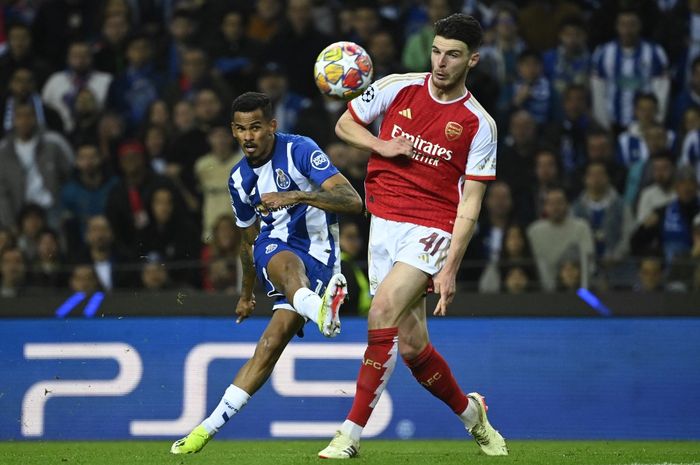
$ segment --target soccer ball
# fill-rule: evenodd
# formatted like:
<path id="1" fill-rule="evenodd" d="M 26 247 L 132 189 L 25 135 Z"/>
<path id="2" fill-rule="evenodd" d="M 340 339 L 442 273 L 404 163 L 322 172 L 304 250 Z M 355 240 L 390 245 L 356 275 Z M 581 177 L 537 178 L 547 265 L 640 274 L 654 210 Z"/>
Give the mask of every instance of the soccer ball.
<path id="1" fill-rule="evenodd" d="M 362 47 L 352 42 L 346 41 L 340 41 L 327 46 L 317 57 L 314 69 L 314 76 L 316 84 L 322 94 L 339 99 L 349 100 L 361 94 L 370 85 L 373 74 L 373 65 L 370 57 Z"/>

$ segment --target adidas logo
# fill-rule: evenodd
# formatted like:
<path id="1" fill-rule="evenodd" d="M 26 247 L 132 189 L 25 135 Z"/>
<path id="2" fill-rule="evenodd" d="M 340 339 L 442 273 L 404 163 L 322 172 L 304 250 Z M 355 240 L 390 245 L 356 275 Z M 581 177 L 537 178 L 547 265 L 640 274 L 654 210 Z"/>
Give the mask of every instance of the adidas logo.
<path id="1" fill-rule="evenodd" d="M 412 113 L 410 108 L 409 108 L 399 111 L 399 114 L 409 119 L 412 119 Z"/>

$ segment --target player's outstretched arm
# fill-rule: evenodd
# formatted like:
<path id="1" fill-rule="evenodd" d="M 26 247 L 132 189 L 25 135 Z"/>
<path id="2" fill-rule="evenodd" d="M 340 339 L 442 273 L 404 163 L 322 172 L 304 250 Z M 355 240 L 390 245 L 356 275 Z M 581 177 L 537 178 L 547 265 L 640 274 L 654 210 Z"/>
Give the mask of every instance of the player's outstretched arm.
<path id="1" fill-rule="evenodd" d="M 243 229 L 241 249 L 240 254 L 243 272 L 241 294 L 236 309 L 237 318 L 236 323 L 240 323 L 249 316 L 253 312 L 255 305 L 255 300 L 253 292 L 256 279 L 256 275 L 253 257 L 253 244 L 259 232 L 259 224 L 257 220 L 253 225 Z"/>
<path id="2" fill-rule="evenodd" d="M 366 127 L 356 121 L 349 111 L 345 111 L 336 124 L 335 131 L 337 136 L 345 142 L 357 148 L 364 150 L 373 152 L 385 157 L 394 157 L 402 155 L 410 156 L 413 150 L 412 143 L 403 137 L 399 137 L 389 140 L 382 140 L 373 135 Z"/>
<path id="3" fill-rule="evenodd" d="M 483 198 L 486 188 L 486 183 L 473 180 L 466 180 L 464 187 L 463 195 L 459 204 L 452 233 L 452 238 L 444 267 L 433 279 L 435 292 L 441 295 L 434 312 L 435 316 L 445 316 L 448 305 L 452 302 L 456 289 L 456 275 L 476 226 L 480 211 Z"/>
<path id="4" fill-rule="evenodd" d="M 275 192 L 262 194 L 261 199 L 266 208 L 272 211 L 291 205 L 298 203 L 303 203 L 329 212 L 354 214 L 362 212 L 363 206 L 362 199 L 346 178 L 342 174 L 338 173 L 333 175 L 324 181 L 321 186 L 322 190 L 313 192 L 300 191 Z"/>

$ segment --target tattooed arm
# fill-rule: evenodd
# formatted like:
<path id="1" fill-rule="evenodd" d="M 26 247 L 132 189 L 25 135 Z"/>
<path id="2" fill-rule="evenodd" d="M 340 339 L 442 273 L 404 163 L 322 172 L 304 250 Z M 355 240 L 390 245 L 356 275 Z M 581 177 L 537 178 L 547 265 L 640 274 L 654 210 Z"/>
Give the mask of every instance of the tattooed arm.
<path id="1" fill-rule="evenodd" d="M 236 323 L 240 323 L 253 312 L 255 305 L 255 298 L 253 294 L 256 278 L 256 274 L 252 250 L 254 242 L 259 232 L 259 222 L 257 221 L 243 230 L 243 240 L 241 245 L 240 254 L 243 275 L 241 293 L 236 309 L 236 313 L 238 316 Z"/>
<path id="2" fill-rule="evenodd" d="M 325 180 L 321 186 L 322 190 L 315 192 L 294 191 L 266 193 L 261 196 L 261 199 L 266 208 L 272 211 L 291 205 L 298 203 L 304 203 L 326 211 L 340 213 L 361 213 L 363 206 L 361 198 L 357 192 L 342 174 L 338 173 Z"/>

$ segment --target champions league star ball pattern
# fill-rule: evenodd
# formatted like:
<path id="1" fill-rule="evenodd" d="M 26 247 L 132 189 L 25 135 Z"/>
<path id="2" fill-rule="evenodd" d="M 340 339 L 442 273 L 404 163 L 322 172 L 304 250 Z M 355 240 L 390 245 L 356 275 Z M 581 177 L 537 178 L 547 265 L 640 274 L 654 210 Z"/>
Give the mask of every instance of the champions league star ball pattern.
<path id="1" fill-rule="evenodd" d="M 371 83 L 373 72 L 373 65 L 370 57 L 364 49 L 355 43 L 347 41 L 340 41 L 327 46 L 317 57 L 314 69 L 315 82 L 322 94 L 345 100 L 349 100 L 361 94 Z"/>

